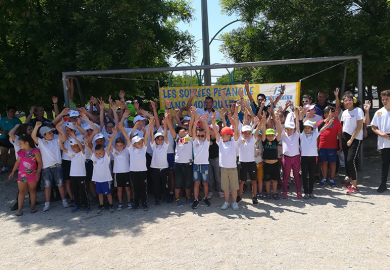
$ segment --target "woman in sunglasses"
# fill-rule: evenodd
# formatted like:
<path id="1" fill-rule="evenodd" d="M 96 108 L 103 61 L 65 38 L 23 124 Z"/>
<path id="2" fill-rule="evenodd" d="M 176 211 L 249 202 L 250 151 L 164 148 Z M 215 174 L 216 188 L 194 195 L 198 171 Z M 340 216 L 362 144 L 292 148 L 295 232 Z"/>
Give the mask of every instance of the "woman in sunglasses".
<path id="1" fill-rule="evenodd" d="M 342 137 L 342 147 L 346 161 L 345 165 L 346 169 L 346 178 L 347 184 L 342 188 L 348 189 L 347 193 L 350 194 L 358 192 L 357 185 L 357 177 L 356 162 L 357 156 L 361 143 L 363 139 L 363 130 L 362 130 L 364 118 L 364 114 L 363 110 L 359 106 L 361 101 L 357 100 L 351 92 L 347 91 L 343 97 L 343 102 L 345 109 L 342 114 L 341 122 L 343 122 Z"/>

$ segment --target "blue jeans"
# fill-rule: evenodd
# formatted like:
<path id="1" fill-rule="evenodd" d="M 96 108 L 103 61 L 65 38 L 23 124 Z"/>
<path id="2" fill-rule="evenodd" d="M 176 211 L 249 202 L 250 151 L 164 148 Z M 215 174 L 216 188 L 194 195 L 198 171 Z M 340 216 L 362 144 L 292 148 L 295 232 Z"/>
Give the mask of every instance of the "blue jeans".
<path id="1" fill-rule="evenodd" d="M 42 169 L 42 178 L 44 183 L 44 187 L 46 188 L 50 188 L 51 187 L 55 184 L 57 186 L 63 186 L 64 184 L 63 175 L 63 171 L 62 166 L 57 166 L 59 167 L 47 168 Z"/>
<path id="2" fill-rule="evenodd" d="M 209 165 L 207 164 L 198 165 L 194 164 L 193 167 L 193 181 L 196 182 L 201 181 L 204 183 L 209 183 Z"/>

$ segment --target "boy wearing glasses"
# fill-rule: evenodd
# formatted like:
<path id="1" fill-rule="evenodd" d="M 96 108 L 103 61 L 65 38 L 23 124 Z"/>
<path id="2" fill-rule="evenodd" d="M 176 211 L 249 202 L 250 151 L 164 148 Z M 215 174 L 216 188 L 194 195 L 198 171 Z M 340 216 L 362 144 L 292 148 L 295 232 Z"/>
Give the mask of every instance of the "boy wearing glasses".
<path id="1" fill-rule="evenodd" d="M 303 107 L 305 107 L 307 105 L 311 105 L 312 103 L 312 97 L 309 95 L 303 95 L 302 100 Z M 315 107 L 315 114 L 321 116 L 322 116 L 322 112 L 321 109 L 316 106 Z"/>

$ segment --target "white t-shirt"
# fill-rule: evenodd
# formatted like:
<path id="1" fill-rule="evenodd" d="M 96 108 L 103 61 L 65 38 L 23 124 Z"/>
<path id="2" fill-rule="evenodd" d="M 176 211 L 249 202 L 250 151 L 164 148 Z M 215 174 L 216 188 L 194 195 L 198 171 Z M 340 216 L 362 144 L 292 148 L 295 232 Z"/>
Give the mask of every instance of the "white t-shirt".
<path id="1" fill-rule="evenodd" d="M 109 156 L 112 156 L 114 161 L 113 172 L 116 173 L 128 173 L 130 170 L 130 158 L 128 149 L 126 146 L 122 151 L 118 151 L 114 146 L 114 151 L 110 151 L 111 155 Z"/>
<path id="2" fill-rule="evenodd" d="M 170 154 L 174 153 L 174 140 L 172 135 L 170 131 L 168 130 L 167 129 L 167 134 L 169 146 L 168 147 L 168 152 L 166 153 Z M 164 131 L 163 129 L 160 125 L 160 128 L 156 131 L 162 133 L 163 135 Z M 154 151 L 153 152 L 154 154 Z"/>
<path id="3" fill-rule="evenodd" d="M 320 135 L 321 133 L 319 132 L 317 127 L 315 127 L 313 132 L 309 134 L 305 134 L 303 131 L 300 135 L 301 145 L 301 156 L 318 156 L 317 145 L 317 139 Z"/>
<path id="4" fill-rule="evenodd" d="M 71 150 L 70 140 L 73 138 L 68 137 L 68 138 L 64 143 L 63 141 L 64 148 L 68 150 L 68 151 Z M 67 154 L 64 152 L 62 152 L 62 159 L 65 160 L 71 161 L 71 159 L 68 154 Z M 83 141 L 83 136 L 81 133 L 80 135 L 76 135 L 76 139 L 80 142 L 82 143 Z M 88 150 L 87 152 L 89 152 Z"/>
<path id="5" fill-rule="evenodd" d="M 199 114 L 202 118 L 202 115 L 207 114 L 209 115 L 208 122 L 208 124 L 211 124 L 211 118 L 215 111 L 208 112 L 208 111 L 203 108 L 197 108 L 196 110 L 196 114 Z M 216 111 L 217 112 L 216 116 L 216 120 L 221 120 L 220 112 Z"/>
<path id="6" fill-rule="evenodd" d="M 147 150 L 146 152 L 151 155 L 153 155 L 153 153 L 152 149 L 150 145 L 151 139 L 150 135 L 148 138 L 147 146 Z M 144 137 L 144 132 L 141 130 L 135 130 L 133 136 L 138 135 L 140 137 Z M 126 129 L 125 127 L 125 131 L 128 132 L 128 133 L 129 138 L 132 130 L 132 128 Z M 144 127 L 146 131 L 148 130 L 149 126 L 150 125 L 147 125 Z M 153 128 L 153 132 L 157 131 L 156 130 L 155 125 Z"/>
<path id="7" fill-rule="evenodd" d="M 223 143 L 222 137 L 220 137 L 220 141 L 218 142 L 217 143 L 219 147 L 219 166 L 225 168 L 235 168 L 237 167 L 236 158 L 236 148 L 237 148 L 240 141 L 240 140 L 235 141 L 233 136 L 231 140 L 232 141 L 224 142 Z"/>
<path id="8" fill-rule="evenodd" d="M 42 156 L 43 168 L 46 168 L 52 166 L 56 164 L 62 164 L 61 155 L 61 151 L 58 136 L 56 135 L 55 134 L 53 139 L 49 141 L 45 139 L 38 138 L 38 143 L 37 147 L 40 151 Z"/>
<path id="9" fill-rule="evenodd" d="M 92 161 L 94 166 L 93 169 L 92 181 L 99 182 L 107 182 L 112 180 L 112 178 L 110 170 L 110 157 L 105 153 L 103 158 L 98 159 L 94 153 L 91 158 Z"/>
<path id="10" fill-rule="evenodd" d="M 196 139 L 193 141 L 194 164 L 200 165 L 204 165 L 209 164 L 209 151 L 210 141 L 209 141 L 206 139 L 202 142 L 199 141 L 198 138 L 194 138 Z"/>
<path id="11" fill-rule="evenodd" d="M 151 146 L 153 153 L 151 164 L 151 168 L 162 169 L 168 168 L 167 153 L 169 152 L 167 152 L 169 148 L 169 143 L 165 143 L 165 140 L 163 144 L 164 145 L 157 145 L 155 141 Z"/>
<path id="12" fill-rule="evenodd" d="M 284 131 L 282 131 L 281 139 L 282 143 L 283 151 L 283 155 L 290 156 L 288 157 L 293 157 L 297 155 L 299 155 L 299 134 L 296 130 L 291 136 L 287 136 L 286 132 Z"/>
<path id="13" fill-rule="evenodd" d="M 241 135 L 238 141 L 239 141 L 238 147 L 239 149 L 239 161 L 242 162 L 254 162 L 255 160 L 255 146 L 256 140 L 253 135 L 252 137 L 248 139 L 243 139 L 245 138 Z"/>
<path id="14" fill-rule="evenodd" d="M 315 113 L 314 117 L 310 118 L 306 118 L 306 116 L 303 121 L 304 122 L 308 120 L 315 123 L 316 126 L 319 122 L 319 121 L 323 120 L 322 116 L 320 116 L 316 114 Z"/>
<path id="15" fill-rule="evenodd" d="M 103 135 L 105 139 L 105 147 L 107 147 L 109 142 L 108 135 L 112 136 L 113 133 L 108 133 L 105 126 L 104 126 L 101 132 Z M 119 132 L 118 131 L 114 139 L 113 144 L 114 146 L 115 144 L 115 142 L 117 138 L 122 138 L 122 134 Z"/>
<path id="16" fill-rule="evenodd" d="M 191 137 L 187 134 L 186 136 L 182 138 L 177 135 L 176 140 L 175 159 L 175 163 L 188 163 L 192 162 L 193 154 L 192 156 L 193 141 Z"/>
<path id="17" fill-rule="evenodd" d="M 372 120 L 371 125 L 378 127 L 379 131 L 383 133 L 390 133 L 390 111 L 387 111 L 384 107 L 376 111 Z M 378 149 L 389 148 L 390 148 L 390 141 L 389 139 L 378 136 Z"/>
<path id="18" fill-rule="evenodd" d="M 9 138 L 9 142 L 14 146 L 15 154 L 16 161 L 18 159 L 18 155 L 17 153 L 20 149 L 18 141 L 19 140 L 19 136 L 15 135 L 14 134 L 15 138 L 15 142 L 14 140 L 13 142 L 11 138 Z"/>
<path id="19" fill-rule="evenodd" d="M 127 148 L 129 153 L 130 153 L 130 171 L 132 172 L 136 172 L 147 171 L 146 162 L 146 151 L 147 147 L 145 146 L 144 146 L 140 149 L 133 146 L 133 144 L 131 144 L 130 147 Z"/>
<path id="20" fill-rule="evenodd" d="M 63 152 L 68 155 L 68 156 L 71 160 L 71 165 L 70 172 L 69 176 L 86 176 L 86 169 L 85 167 L 86 155 L 80 151 L 77 153 L 76 153 L 71 149 L 67 151 L 69 152 L 67 153 Z"/>
<path id="21" fill-rule="evenodd" d="M 262 140 L 260 136 L 260 139 L 255 142 L 254 148 L 255 162 L 258 163 L 263 162 L 262 153 L 263 153 L 263 149 Z"/>
<path id="22" fill-rule="evenodd" d="M 350 110 L 344 110 L 342 114 L 341 120 L 343 123 L 343 127 L 342 131 L 351 135 L 353 134 L 357 127 L 357 121 L 362 120 L 364 120 L 364 113 L 362 109 L 357 107 L 353 110 L 349 111 Z M 362 124 L 362 128 L 355 139 L 359 140 L 363 140 L 363 126 Z"/>

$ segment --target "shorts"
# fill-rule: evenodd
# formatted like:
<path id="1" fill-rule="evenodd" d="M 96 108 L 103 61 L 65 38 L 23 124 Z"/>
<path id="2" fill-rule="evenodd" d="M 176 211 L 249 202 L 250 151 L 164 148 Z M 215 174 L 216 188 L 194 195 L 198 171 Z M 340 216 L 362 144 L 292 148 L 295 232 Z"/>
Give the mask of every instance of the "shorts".
<path id="1" fill-rule="evenodd" d="M 192 164 L 175 163 L 174 167 L 175 179 L 174 183 L 175 189 L 180 189 L 184 186 L 185 189 L 190 189 L 193 178 L 192 174 L 193 172 L 193 168 Z"/>
<path id="2" fill-rule="evenodd" d="M 174 153 L 168 153 L 167 155 L 168 167 L 168 171 L 174 171 L 175 155 Z"/>
<path id="3" fill-rule="evenodd" d="M 320 162 L 331 162 L 329 163 L 337 162 L 337 153 L 338 149 L 329 149 L 319 148 L 319 156 Z"/>
<path id="4" fill-rule="evenodd" d="M 0 146 L 6 148 L 10 149 L 14 149 L 14 145 L 11 143 L 10 142 L 8 137 L 6 138 L 1 138 L 0 141 Z"/>
<path id="5" fill-rule="evenodd" d="M 111 194 L 110 182 L 108 181 L 106 182 L 95 182 L 96 184 L 96 193 L 98 194 L 102 194 L 107 195 Z"/>
<path id="6" fill-rule="evenodd" d="M 225 168 L 221 167 L 221 189 L 224 191 L 235 190 L 239 190 L 238 176 L 237 169 L 238 168 Z"/>
<path id="7" fill-rule="evenodd" d="M 130 174 L 131 173 L 128 172 L 124 173 L 115 173 L 115 185 L 113 186 L 122 188 L 127 187 L 131 187 Z"/>
<path id="8" fill-rule="evenodd" d="M 240 175 L 240 181 L 244 182 L 244 181 L 248 180 L 247 176 L 248 176 L 249 173 L 249 179 L 251 180 L 256 180 L 257 178 L 257 170 L 256 163 L 254 162 L 241 162 Z"/>
<path id="9" fill-rule="evenodd" d="M 87 159 L 85 163 L 86 173 L 86 181 L 88 182 L 92 180 L 93 168 L 93 161 L 89 159 Z"/>
<path id="10" fill-rule="evenodd" d="M 264 162 L 263 168 L 264 174 L 264 179 L 262 179 L 266 181 L 275 180 L 280 180 L 280 171 L 278 162 L 277 162 L 273 164 L 266 163 Z"/>
<path id="11" fill-rule="evenodd" d="M 44 187 L 46 188 L 50 188 L 54 185 L 59 186 L 63 186 L 64 184 L 63 175 L 63 171 L 62 166 L 57 166 L 59 167 L 47 168 L 42 169 L 42 179 L 44 183 Z"/>
<path id="12" fill-rule="evenodd" d="M 62 160 L 63 175 L 63 179 L 65 180 L 69 180 L 71 179 L 70 175 L 71 161 L 69 160 Z"/>
<path id="13" fill-rule="evenodd" d="M 201 164 L 199 165 L 193 164 L 193 181 L 196 182 L 200 181 L 204 183 L 209 183 L 209 165 L 207 164 Z"/>
<path id="14" fill-rule="evenodd" d="M 261 162 L 257 163 L 257 178 L 258 180 L 262 180 L 263 178 L 264 173 L 263 172 L 263 168 L 264 162 Z"/>

